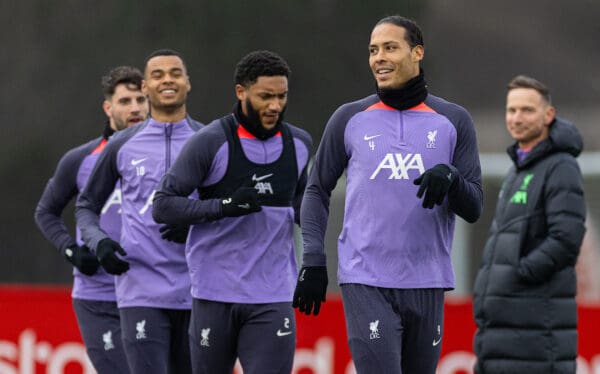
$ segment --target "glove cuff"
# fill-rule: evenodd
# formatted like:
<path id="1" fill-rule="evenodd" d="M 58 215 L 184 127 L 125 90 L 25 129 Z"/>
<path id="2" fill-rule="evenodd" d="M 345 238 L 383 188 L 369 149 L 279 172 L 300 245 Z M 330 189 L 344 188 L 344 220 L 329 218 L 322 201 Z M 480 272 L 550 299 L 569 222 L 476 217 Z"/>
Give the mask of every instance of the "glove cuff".
<path id="1" fill-rule="evenodd" d="M 62 252 L 63 256 L 68 262 L 73 263 L 74 259 L 75 256 L 78 249 L 78 246 L 76 245 L 72 245 L 63 249 Z"/>
<path id="2" fill-rule="evenodd" d="M 99 259 L 101 259 L 107 255 L 111 254 L 115 252 L 116 252 L 116 248 L 114 247 L 113 243 L 115 243 L 112 239 L 108 238 L 105 238 L 98 242 L 98 244 L 96 250 L 96 254 Z"/>

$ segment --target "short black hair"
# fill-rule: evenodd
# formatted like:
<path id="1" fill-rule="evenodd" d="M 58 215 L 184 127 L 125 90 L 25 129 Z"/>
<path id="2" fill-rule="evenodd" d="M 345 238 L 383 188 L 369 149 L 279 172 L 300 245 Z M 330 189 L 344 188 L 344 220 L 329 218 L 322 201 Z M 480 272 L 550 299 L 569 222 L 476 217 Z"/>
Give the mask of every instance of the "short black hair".
<path id="1" fill-rule="evenodd" d="M 385 17 L 378 21 L 374 28 L 382 24 L 389 23 L 406 29 L 405 38 L 411 48 L 413 48 L 418 45 L 424 46 L 424 41 L 422 32 L 419 26 L 415 21 L 405 17 L 398 15 L 394 15 Z"/>
<path id="2" fill-rule="evenodd" d="M 243 86 L 247 86 L 255 83 L 260 76 L 282 76 L 289 77 L 291 71 L 286 61 L 280 56 L 273 52 L 265 50 L 251 52 L 241 59 L 236 66 L 234 77 L 234 83 L 239 84 Z"/>
<path id="3" fill-rule="evenodd" d="M 518 88 L 528 88 L 536 90 L 542 97 L 550 106 L 552 102 L 549 88 L 546 85 L 532 77 L 524 75 L 517 75 L 508 82 L 507 87 L 507 91 Z"/>
<path id="4" fill-rule="evenodd" d="M 164 48 L 166 49 L 159 49 L 152 52 L 146 57 L 144 64 L 144 69 L 146 68 L 149 60 L 155 57 L 160 56 L 176 56 L 180 58 L 186 71 L 187 71 L 187 66 L 182 56 L 179 52 L 172 49 L 168 49 Z"/>
<path id="5" fill-rule="evenodd" d="M 114 95 L 116 88 L 119 84 L 134 85 L 137 89 L 141 89 L 143 75 L 139 69 L 129 66 L 118 66 L 109 71 L 107 74 L 102 77 L 101 82 L 103 93 L 106 99 L 110 99 Z"/>

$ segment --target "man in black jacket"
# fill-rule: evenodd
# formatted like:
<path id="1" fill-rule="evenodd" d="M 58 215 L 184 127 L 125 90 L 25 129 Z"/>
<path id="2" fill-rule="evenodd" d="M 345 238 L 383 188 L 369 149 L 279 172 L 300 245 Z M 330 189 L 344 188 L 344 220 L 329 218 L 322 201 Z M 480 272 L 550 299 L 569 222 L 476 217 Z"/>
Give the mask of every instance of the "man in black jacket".
<path id="1" fill-rule="evenodd" d="M 516 142 L 507 151 L 514 164 L 509 171 L 500 191 L 495 216 L 484 251 L 482 263 L 475 282 L 474 295 L 474 313 L 477 329 L 474 340 L 474 350 L 477 356 L 475 373 L 576 373 L 577 341 L 576 277 L 574 268 L 585 231 L 585 207 L 582 176 L 576 158 L 582 152 L 582 139 L 574 125 L 556 117 L 549 92 L 545 85 L 530 77 L 516 76 L 508 85 L 506 112 L 507 131 Z"/>

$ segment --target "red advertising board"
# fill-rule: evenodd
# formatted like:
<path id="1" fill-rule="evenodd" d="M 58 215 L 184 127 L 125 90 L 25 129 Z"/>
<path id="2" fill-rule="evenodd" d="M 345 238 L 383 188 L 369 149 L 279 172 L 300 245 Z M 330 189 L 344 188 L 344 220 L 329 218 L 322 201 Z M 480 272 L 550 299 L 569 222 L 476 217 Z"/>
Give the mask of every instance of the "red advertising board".
<path id="1" fill-rule="evenodd" d="M 70 290 L 66 288 L 23 286 L 0 286 L 0 374 L 80 374 L 91 374 L 95 372 L 89 362 L 80 338 L 71 304 Z M 318 317 L 297 314 L 297 346 L 293 374 L 355 374 L 347 344 L 342 302 L 336 295 L 329 295 Z M 472 337 L 475 331 L 471 308 L 472 304 L 469 298 L 458 299 L 449 297 L 446 303 L 442 351 L 437 374 L 469 374 L 475 360 L 472 350 Z M 600 326 L 594 322 L 600 320 L 600 305 L 580 305 L 579 310 L 579 354 L 577 374 L 600 374 L 600 345 L 596 344 L 596 337 L 600 335 Z M 242 373 L 238 366 L 235 373 Z"/>
<path id="2" fill-rule="evenodd" d="M 39 373 L 58 374 L 66 373 L 70 374 L 80 373 L 91 374 L 95 372 L 88 359 L 77 327 L 74 313 L 71 304 L 70 289 L 61 287 L 7 286 L 0 286 L 0 374 L 35 374 Z"/>

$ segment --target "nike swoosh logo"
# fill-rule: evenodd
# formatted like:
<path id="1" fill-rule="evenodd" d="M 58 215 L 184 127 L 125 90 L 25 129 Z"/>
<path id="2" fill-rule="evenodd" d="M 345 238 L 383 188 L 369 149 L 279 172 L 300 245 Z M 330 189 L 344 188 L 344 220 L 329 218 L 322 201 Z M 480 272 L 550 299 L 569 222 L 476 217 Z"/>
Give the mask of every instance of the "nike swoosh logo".
<path id="1" fill-rule="evenodd" d="M 142 162 L 146 160 L 148 158 L 143 158 L 141 159 L 137 159 L 139 160 L 132 159 L 131 161 L 131 165 L 133 166 L 137 165 Z"/>
<path id="2" fill-rule="evenodd" d="M 286 336 L 292 334 L 292 331 L 282 332 L 279 328 L 277 331 L 277 336 L 282 337 L 282 336 Z"/>
<path id="3" fill-rule="evenodd" d="M 249 209 L 250 208 L 250 204 L 248 203 L 244 203 L 246 204 L 238 204 L 238 207 L 245 209 Z"/>
<path id="4" fill-rule="evenodd" d="M 436 346 L 441 342 L 442 338 L 441 337 L 436 341 L 437 340 L 433 340 L 432 346 Z"/>
<path id="5" fill-rule="evenodd" d="M 370 136 L 369 136 L 365 134 L 364 136 L 364 140 L 367 141 L 378 137 L 382 135 L 381 134 Z"/>
<path id="6" fill-rule="evenodd" d="M 269 174 L 258 177 L 257 177 L 255 173 L 252 177 L 252 181 L 258 182 L 268 178 L 272 176 L 274 174 L 272 173 L 270 174 Z"/>

